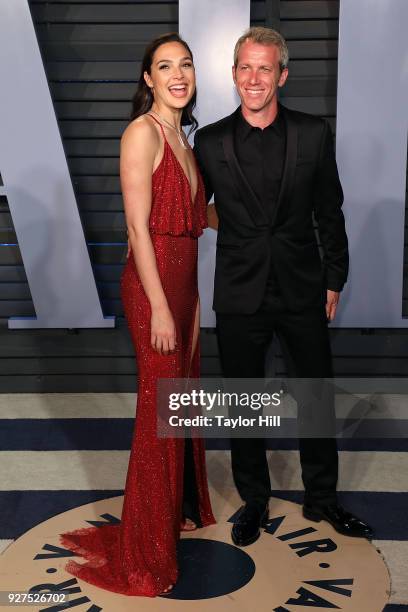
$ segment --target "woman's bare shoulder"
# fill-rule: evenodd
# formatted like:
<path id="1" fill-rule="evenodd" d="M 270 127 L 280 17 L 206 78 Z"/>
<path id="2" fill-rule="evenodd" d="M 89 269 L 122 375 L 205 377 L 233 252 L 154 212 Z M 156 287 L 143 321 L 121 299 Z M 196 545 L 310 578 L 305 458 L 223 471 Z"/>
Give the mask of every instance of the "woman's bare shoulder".
<path id="1" fill-rule="evenodd" d="M 160 142 L 158 132 L 153 120 L 146 114 L 144 114 L 131 121 L 122 134 L 121 141 L 122 146 L 130 143 L 133 146 L 137 145 L 145 148 L 146 146 L 156 148 Z"/>

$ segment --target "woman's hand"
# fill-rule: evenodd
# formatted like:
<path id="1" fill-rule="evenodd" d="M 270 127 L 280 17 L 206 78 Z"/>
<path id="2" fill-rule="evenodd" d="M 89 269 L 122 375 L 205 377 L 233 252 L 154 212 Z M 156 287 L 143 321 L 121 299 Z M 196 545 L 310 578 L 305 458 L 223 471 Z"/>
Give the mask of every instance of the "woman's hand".
<path id="1" fill-rule="evenodd" d="M 165 306 L 152 309 L 151 322 L 151 344 L 154 350 L 155 350 L 162 355 L 167 355 L 174 351 L 176 347 L 176 330 L 173 317 L 168 306 Z"/>

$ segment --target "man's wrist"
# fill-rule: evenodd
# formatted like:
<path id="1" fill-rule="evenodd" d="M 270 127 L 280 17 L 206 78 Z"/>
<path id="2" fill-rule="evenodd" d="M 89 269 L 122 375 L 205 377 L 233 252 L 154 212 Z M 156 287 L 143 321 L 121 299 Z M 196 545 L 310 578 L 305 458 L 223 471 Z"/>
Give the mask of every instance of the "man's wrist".
<path id="1" fill-rule="evenodd" d="M 332 282 L 328 283 L 326 283 L 326 286 L 327 290 L 340 293 L 343 289 L 344 285 L 344 283 Z"/>

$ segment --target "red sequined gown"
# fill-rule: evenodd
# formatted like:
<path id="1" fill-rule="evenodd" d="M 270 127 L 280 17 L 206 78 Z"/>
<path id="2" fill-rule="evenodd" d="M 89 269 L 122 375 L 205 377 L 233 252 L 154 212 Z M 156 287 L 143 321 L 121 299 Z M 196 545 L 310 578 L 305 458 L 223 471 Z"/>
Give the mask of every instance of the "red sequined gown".
<path id="1" fill-rule="evenodd" d="M 152 178 L 152 206 L 150 218 L 150 231 L 162 285 L 176 324 L 177 349 L 173 355 L 161 356 L 150 347 L 150 306 L 137 272 L 132 253 L 128 258 L 121 277 L 121 296 L 137 359 L 139 378 L 136 418 L 126 483 L 121 523 L 82 529 L 61 535 L 61 544 L 87 560 L 82 564 L 70 559 L 66 567 L 68 572 L 90 583 L 108 590 L 129 595 L 156 596 L 177 580 L 176 544 L 179 538 L 183 498 L 184 438 L 158 438 L 156 434 L 156 378 L 199 378 L 199 349 L 198 345 L 191 362 L 191 354 L 194 320 L 198 297 L 197 278 L 197 240 L 206 225 L 206 205 L 202 180 L 197 168 L 198 180 L 197 192 L 193 202 L 189 181 L 166 139 L 162 128 L 164 143 L 163 157 Z M 203 527 L 214 523 L 208 491 L 203 439 L 192 438 L 192 452 L 199 516 Z"/>

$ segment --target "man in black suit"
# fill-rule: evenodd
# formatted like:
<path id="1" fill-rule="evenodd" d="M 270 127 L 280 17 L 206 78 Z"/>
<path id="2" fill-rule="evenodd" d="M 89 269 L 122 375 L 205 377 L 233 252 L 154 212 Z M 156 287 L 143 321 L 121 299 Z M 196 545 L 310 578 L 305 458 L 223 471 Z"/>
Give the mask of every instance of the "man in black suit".
<path id="1" fill-rule="evenodd" d="M 283 86 L 288 76 L 288 51 L 284 38 L 274 30 L 258 27 L 249 29 L 237 42 L 234 53 L 233 79 L 242 104 L 232 115 L 196 131 L 194 150 L 203 175 L 208 201 L 214 193 L 216 210 L 219 219 L 214 292 L 214 307 L 217 318 L 217 333 L 223 375 L 228 378 L 260 378 L 265 376 L 265 355 L 274 333 L 279 337 L 289 375 L 300 378 L 328 378 L 333 376 L 327 323 L 334 319 L 340 294 L 348 274 L 348 249 L 342 210 L 343 195 L 336 164 L 330 128 L 324 120 L 311 115 L 290 110 L 279 104 L 277 98 L 278 88 Z M 305 493 L 303 515 L 313 521 L 328 520 L 340 533 L 360 537 L 372 537 L 372 529 L 338 504 L 336 494 L 338 463 L 336 441 L 332 438 L 300 438 L 299 447 Z M 234 481 L 245 505 L 231 531 L 234 544 L 244 546 L 255 541 L 268 516 L 268 501 L 271 490 L 264 440 L 257 438 L 231 438 L 231 456 Z M 317 223 L 324 256 L 321 262 L 313 224 L 313 216 Z"/>

